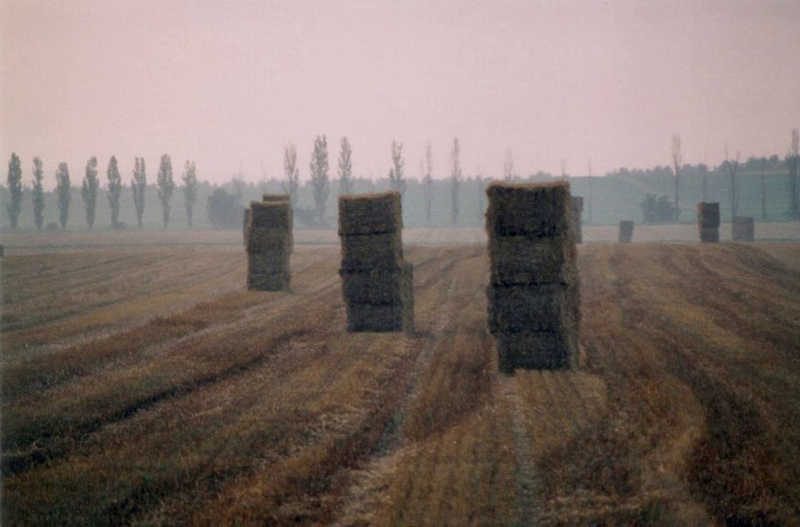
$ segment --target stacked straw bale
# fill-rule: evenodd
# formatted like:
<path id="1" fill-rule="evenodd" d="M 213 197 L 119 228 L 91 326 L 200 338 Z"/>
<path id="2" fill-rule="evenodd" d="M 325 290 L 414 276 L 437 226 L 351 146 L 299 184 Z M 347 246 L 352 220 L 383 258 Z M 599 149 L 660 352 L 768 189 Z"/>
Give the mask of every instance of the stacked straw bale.
<path id="1" fill-rule="evenodd" d="M 488 187 L 489 205 L 486 217 L 486 225 L 489 237 L 490 283 L 487 289 L 489 330 L 497 339 L 501 371 L 510 372 L 517 368 L 563 369 L 577 366 L 580 315 L 579 304 L 580 299 L 576 252 L 576 232 L 572 213 L 576 210 L 567 181 L 543 184 L 517 184 L 495 183 Z"/>
<path id="2" fill-rule="evenodd" d="M 618 239 L 619 243 L 630 243 L 632 240 L 634 229 L 634 222 L 630 220 L 623 220 L 619 222 L 619 228 Z"/>
<path id="3" fill-rule="evenodd" d="M 754 217 L 749 217 L 737 216 L 733 218 L 732 227 L 732 239 L 735 241 L 750 242 L 754 241 Z"/>
<path id="4" fill-rule="evenodd" d="M 262 196 L 262 202 L 266 203 L 273 202 L 291 202 L 289 194 L 277 194 L 263 193 Z M 294 228 L 290 227 L 290 249 L 292 253 L 294 250 L 294 244 L 293 229 Z M 291 204 L 289 207 L 289 213 L 291 217 L 292 211 Z M 290 224 L 291 226 L 294 220 L 290 220 Z"/>
<path id="5" fill-rule="evenodd" d="M 715 243 L 719 241 L 720 212 L 718 202 L 699 202 L 697 205 L 697 218 L 700 241 L 705 242 Z"/>
<path id="6" fill-rule="evenodd" d="M 289 262 L 291 250 L 292 214 L 288 199 L 282 201 L 262 202 L 252 201 L 248 217 L 249 221 L 245 230 L 247 237 L 246 247 L 248 258 L 247 289 L 270 291 L 285 290 L 289 288 L 290 278 Z"/>
<path id="7" fill-rule="evenodd" d="M 339 197 L 339 233 L 341 241 L 341 264 L 342 292 L 347 308 L 347 331 L 413 331 L 413 266 L 403 261 L 402 240 L 402 215 L 400 194 L 396 192 L 378 194 L 358 195 L 345 195 Z"/>
<path id="8" fill-rule="evenodd" d="M 572 213 L 573 227 L 575 234 L 575 243 L 582 243 L 582 224 L 583 202 L 583 197 L 579 196 L 572 196 L 572 202 L 573 208 Z"/>

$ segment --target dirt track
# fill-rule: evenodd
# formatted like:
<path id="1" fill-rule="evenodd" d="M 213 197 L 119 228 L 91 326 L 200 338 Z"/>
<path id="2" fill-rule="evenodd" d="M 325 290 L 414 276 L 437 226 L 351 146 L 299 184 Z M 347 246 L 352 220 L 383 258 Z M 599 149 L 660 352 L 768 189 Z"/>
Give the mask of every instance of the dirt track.
<path id="1" fill-rule="evenodd" d="M 293 258 L 292 293 L 243 292 L 244 260 L 241 249 L 167 249 L 131 252 L 109 249 L 83 254 L 12 256 L 3 261 L 3 511 L 6 524 L 253 524 L 336 523 L 340 525 L 595 524 L 793 524 L 800 515 L 800 424 L 800 245 L 609 244 L 581 246 L 584 367 L 578 372 L 521 372 L 510 378 L 498 374 L 493 339 L 486 333 L 484 292 L 488 263 L 482 246 L 410 248 L 406 258 L 415 265 L 416 334 L 346 334 L 336 248 L 299 248 Z"/>

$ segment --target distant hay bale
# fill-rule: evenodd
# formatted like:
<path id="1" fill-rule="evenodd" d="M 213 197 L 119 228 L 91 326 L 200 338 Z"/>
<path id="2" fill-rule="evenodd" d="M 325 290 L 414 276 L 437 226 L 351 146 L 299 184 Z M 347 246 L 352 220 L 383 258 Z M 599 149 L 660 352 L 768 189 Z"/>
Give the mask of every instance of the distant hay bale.
<path id="1" fill-rule="evenodd" d="M 399 193 L 391 193 L 351 196 L 341 196 L 339 200 L 339 229 L 342 256 L 340 274 L 342 281 L 342 292 L 347 308 L 347 331 L 413 331 L 413 266 L 403 261 L 402 240 L 402 214 Z"/>
<path id="2" fill-rule="evenodd" d="M 400 232 L 402 227 L 401 195 L 397 192 L 386 192 L 373 194 L 343 195 L 339 197 L 339 235 L 361 235 Z"/>
<path id="3" fill-rule="evenodd" d="M 262 196 L 262 202 L 278 202 L 285 201 L 290 202 L 290 194 L 281 194 L 263 193 Z"/>
<path id="4" fill-rule="evenodd" d="M 247 220 L 245 229 L 247 258 L 247 288 L 253 290 L 276 291 L 288 289 L 290 284 L 290 256 L 293 244 L 292 231 L 292 213 L 288 200 L 277 200 L 269 202 L 252 201 L 249 211 L 244 215 Z"/>
<path id="5" fill-rule="evenodd" d="M 732 227 L 732 239 L 735 241 L 750 242 L 754 241 L 754 217 L 749 217 L 737 216 L 733 218 Z"/>
<path id="6" fill-rule="evenodd" d="M 486 215 L 488 236 L 526 236 L 530 238 L 547 238 L 568 235 L 572 214 L 572 206 L 569 183 L 564 181 L 546 183 L 524 184 L 491 183 L 486 191 L 490 202 Z"/>
<path id="7" fill-rule="evenodd" d="M 719 207 L 719 203 L 715 202 L 699 202 L 697 205 L 697 219 L 699 235 L 701 242 L 709 242 L 714 243 L 719 241 L 720 212 Z"/>
<path id="8" fill-rule="evenodd" d="M 250 219 L 250 209 L 245 207 L 243 217 L 243 236 L 244 244 L 247 245 L 248 238 L 248 234 Z"/>
<path id="9" fill-rule="evenodd" d="M 501 370 L 510 373 L 516 368 L 567 368 L 577 366 L 580 313 L 580 284 L 577 266 L 576 238 L 580 235 L 580 214 L 582 210 L 582 198 L 571 196 L 568 182 L 561 181 L 544 184 L 516 184 L 494 183 L 487 190 L 489 205 L 485 223 L 489 235 L 490 283 L 487 289 L 489 331 L 496 336 Z"/>
<path id="10" fill-rule="evenodd" d="M 573 207 L 572 212 L 572 223 L 575 240 L 576 243 L 582 243 L 582 223 L 583 201 L 583 197 L 579 196 L 572 196 L 572 203 Z"/>
<path id="11" fill-rule="evenodd" d="M 630 220 L 623 220 L 619 222 L 619 228 L 618 239 L 619 243 L 629 243 L 632 241 L 634 230 L 634 222 Z"/>

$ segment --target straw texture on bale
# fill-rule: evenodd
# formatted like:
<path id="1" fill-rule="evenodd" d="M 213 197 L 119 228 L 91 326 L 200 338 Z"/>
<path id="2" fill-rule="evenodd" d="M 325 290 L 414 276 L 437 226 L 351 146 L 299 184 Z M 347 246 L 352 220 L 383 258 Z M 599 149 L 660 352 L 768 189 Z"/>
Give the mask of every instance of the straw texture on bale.
<path id="1" fill-rule="evenodd" d="M 710 243 L 714 243 L 719 242 L 719 227 L 712 227 L 704 228 L 700 227 L 699 232 L 700 242 Z"/>
<path id="2" fill-rule="evenodd" d="M 621 243 L 629 243 L 632 241 L 634 230 L 634 222 L 630 220 L 623 220 L 619 222 L 619 226 L 618 241 Z"/>
<path id="3" fill-rule="evenodd" d="M 399 270 L 399 264 L 403 261 L 402 236 L 400 231 L 369 235 L 341 235 L 341 255 L 342 259 L 341 268 L 346 271 L 384 269 L 394 269 Z"/>
<path id="4" fill-rule="evenodd" d="M 576 243 L 582 243 L 582 223 L 583 201 L 583 197 L 579 196 L 572 196 L 572 203 L 573 207 L 572 212 L 572 224 Z"/>
<path id="5" fill-rule="evenodd" d="M 572 216 L 569 183 L 560 181 L 551 183 L 537 184 L 516 184 L 494 183 L 489 186 L 486 191 L 489 198 L 489 204 L 486 216 L 489 236 L 512 236 L 519 235 L 534 238 L 563 236 L 568 233 Z"/>
<path id="6" fill-rule="evenodd" d="M 490 283 L 487 289 L 489 331 L 496 336 L 501 371 L 512 372 L 516 368 L 560 369 L 576 366 L 578 354 L 578 334 L 580 323 L 580 286 L 577 265 L 576 239 L 580 234 L 579 223 L 583 199 L 571 196 L 568 182 L 559 181 L 545 184 L 493 184 L 486 190 L 489 197 L 486 225 L 489 236 Z"/>
<path id="7" fill-rule="evenodd" d="M 732 240 L 737 241 L 750 242 L 754 241 L 754 221 L 753 217 L 737 216 L 733 218 L 732 227 Z"/>
<path id="8" fill-rule="evenodd" d="M 389 193 L 351 196 L 341 196 L 339 200 L 339 231 L 341 242 L 341 267 L 339 272 L 342 280 L 342 292 L 347 309 L 347 331 L 413 331 L 413 266 L 403 261 L 402 240 L 402 212 L 399 192 Z"/>
<path id="9" fill-rule="evenodd" d="M 343 195 L 339 197 L 339 235 L 360 235 L 398 232 L 402 230 L 401 195 L 396 192 L 386 192 L 373 194 Z"/>
<path id="10" fill-rule="evenodd" d="M 252 290 L 273 291 L 278 291 L 288 289 L 290 285 L 289 258 L 289 252 L 282 255 L 278 255 L 270 253 L 253 253 L 247 252 L 247 287 Z"/>
<path id="11" fill-rule="evenodd" d="M 250 228 L 276 228 L 291 229 L 292 225 L 292 215 L 291 208 L 288 201 L 265 202 L 251 201 Z"/>
<path id="12" fill-rule="evenodd" d="M 532 239 L 525 236 L 513 236 L 493 237 L 489 239 L 490 279 L 492 284 L 507 286 L 508 285 L 563 283 L 575 283 L 578 277 L 576 263 L 576 248 L 569 233 L 563 236 Z"/>

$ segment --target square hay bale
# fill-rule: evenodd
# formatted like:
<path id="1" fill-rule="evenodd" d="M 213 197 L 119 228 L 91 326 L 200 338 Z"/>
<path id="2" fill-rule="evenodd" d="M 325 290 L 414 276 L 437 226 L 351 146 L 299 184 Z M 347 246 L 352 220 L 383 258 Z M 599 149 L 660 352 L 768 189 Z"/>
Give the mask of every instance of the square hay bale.
<path id="1" fill-rule="evenodd" d="M 401 231 L 397 231 L 378 234 L 360 235 L 341 235 L 341 267 L 343 271 L 398 269 L 403 260 L 402 241 Z"/>
<path id="2" fill-rule="evenodd" d="M 720 211 L 718 202 L 699 202 L 697 205 L 697 217 L 698 227 L 703 228 L 710 228 L 714 227 L 718 228 L 720 225 Z"/>
<path id="3" fill-rule="evenodd" d="M 501 236 L 527 236 L 533 238 L 565 236 L 571 231 L 572 213 L 572 203 L 569 183 L 565 181 L 517 184 L 501 183 L 491 183 L 486 191 L 489 198 L 489 203 L 486 215 L 486 227 L 490 237 Z"/>
<path id="4" fill-rule="evenodd" d="M 250 219 L 250 208 L 244 208 L 243 221 L 243 239 L 245 244 L 247 244 Z"/>
<path id="5" fill-rule="evenodd" d="M 580 315 L 577 287 L 557 284 L 547 285 L 498 287 L 492 286 L 487 287 L 488 313 L 488 324 L 490 333 L 503 334 L 536 331 L 559 332 L 577 332 Z"/>
<path id="6" fill-rule="evenodd" d="M 247 240 L 247 251 L 253 253 L 276 253 L 280 255 L 291 253 L 291 238 L 290 233 L 287 229 L 273 228 L 251 228 Z"/>
<path id="7" fill-rule="evenodd" d="M 618 243 L 630 243 L 632 240 L 634 229 L 634 222 L 630 220 L 621 220 L 619 224 Z"/>
<path id="8" fill-rule="evenodd" d="M 411 278 L 409 271 L 404 267 L 391 270 L 357 271 L 349 271 L 341 270 L 340 275 L 342 279 L 342 295 L 348 302 L 378 304 L 389 304 L 408 300 L 406 297 L 409 291 L 407 283 Z"/>
<path id="9" fill-rule="evenodd" d="M 572 225 L 576 244 L 577 243 L 582 243 L 582 223 L 583 201 L 583 197 L 579 196 L 572 196 Z"/>
<path id="10" fill-rule="evenodd" d="M 529 238 L 525 236 L 511 236 L 493 237 L 489 239 L 490 283 L 505 286 L 510 285 L 559 283 L 563 284 L 576 283 L 578 279 L 576 247 L 573 238 L 568 235 L 550 238 Z"/>
<path id="11" fill-rule="evenodd" d="M 348 317 L 347 329 L 352 332 L 363 331 L 402 331 L 411 332 L 414 328 L 413 265 L 404 262 L 400 271 L 388 276 L 383 288 L 375 286 L 375 282 L 371 282 L 365 273 L 343 274 L 343 289 Z M 352 284 L 360 282 L 370 287 L 357 287 Z"/>
<path id="12" fill-rule="evenodd" d="M 282 253 L 277 252 L 261 253 L 247 252 L 247 288 L 253 290 L 262 290 L 271 291 L 284 290 L 289 288 L 290 279 L 289 260 L 289 251 Z"/>
<path id="13" fill-rule="evenodd" d="M 733 218 L 732 227 L 732 240 L 737 241 L 750 242 L 754 241 L 754 217 L 749 217 L 737 216 Z"/>
<path id="14" fill-rule="evenodd" d="M 707 243 L 715 243 L 719 242 L 719 227 L 705 227 L 707 228 L 699 227 L 699 233 L 700 241 Z"/>
<path id="15" fill-rule="evenodd" d="M 579 349 L 577 335 L 568 332 L 562 333 L 538 332 L 525 332 L 510 334 L 501 334 L 497 336 L 497 346 L 500 372 L 511 373 L 517 368 L 530 369 L 568 369 L 578 367 Z"/>
<path id="16" fill-rule="evenodd" d="M 373 194 L 343 195 L 339 197 L 339 235 L 359 235 L 398 232 L 402 230 L 402 220 L 401 195 L 397 192 L 386 192 Z"/>
<path id="17" fill-rule="evenodd" d="M 284 201 L 264 202 L 252 201 L 250 208 L 250 228 L 276 228 L 288 230 L 292 230 L 292 211 L 288 201 Z"/>
<path id="18" fill-rule="evenodd" d="M 280 202 L 284 201 L 289 202 L 290 200 L 290 194 L 279 194 L 263 193 L 262 196 L 262 202 Z"/>

